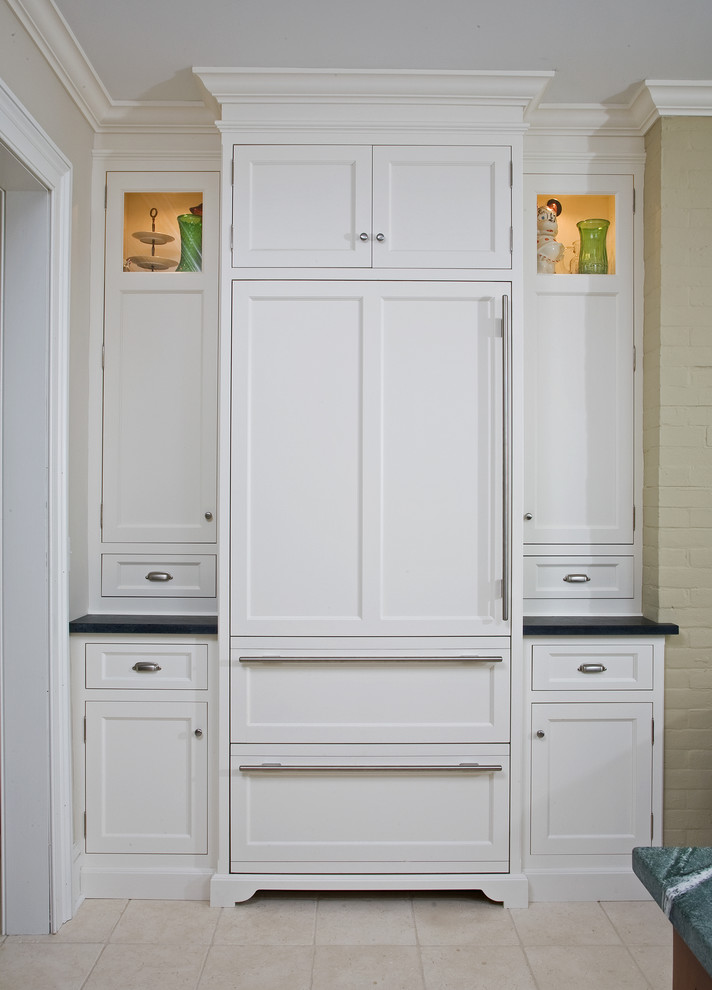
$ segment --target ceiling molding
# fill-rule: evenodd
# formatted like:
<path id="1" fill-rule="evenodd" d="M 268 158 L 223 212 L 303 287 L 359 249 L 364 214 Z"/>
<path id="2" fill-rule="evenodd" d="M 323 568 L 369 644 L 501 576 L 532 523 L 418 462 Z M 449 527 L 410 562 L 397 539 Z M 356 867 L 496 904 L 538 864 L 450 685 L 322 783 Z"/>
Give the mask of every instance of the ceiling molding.
<path id="1" fill-rule="evenodd" d="M 677 80 L 646 80 L 644 86 L 649 95 L 650 103 L 659 116 L 712 116 L 712 81 L 708 80 L 687 81 Z"/>

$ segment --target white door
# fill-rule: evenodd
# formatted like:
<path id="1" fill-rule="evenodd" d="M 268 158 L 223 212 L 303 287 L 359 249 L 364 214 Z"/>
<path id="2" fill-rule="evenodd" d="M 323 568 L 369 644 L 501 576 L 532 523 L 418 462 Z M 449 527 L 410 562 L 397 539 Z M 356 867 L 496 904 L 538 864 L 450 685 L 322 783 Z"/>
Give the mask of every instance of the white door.
<path id="1" fill-rule="evenodd" d="M 218 280 L 217 257 L 218 198 L 216 177 L 206 173 L 108 173 L 104 374 L 103 541 L 119 543 L 214 543 L 216 539 L 217 337 Z M 203 201 L 203 247 L 202 272 L 123 271 L 124 195 L 130 191 L 151 192 L 197 190 Z M 181 249 L 168 245 L 175 255 Z"/>
<path id="2" fill-rule="evenodd" d="M 236 146 L 234 160 L 233 239 L 233 265 L 239 267 L 370 267 L 371 260 L 371 148 L 358 146 Z"/>
<path id="3" fill-rule="evenodd" d="M 629 854 L 634 846 L 651 844 L 652 782 L 652 705 L 643 703 L 579 703 L 573 704 L 532 704 L 531 854 Z"/>
<path id="4" fill-rule="evenodd" d="M 373 153 L 373 257 L 374 267 L 511 269 L 511 148 L 503 147 L 375 147 Z"/>
<path id="5" fill-rule="evenodd" d="M 207 853 L 208 784 L 207 704 L 190 702 L 138 702 L 87 702 L 86 707 L 86 852 L 91 853 Z"/>
<path id="6" fill-rule="evenodd" d="M 412 747 L 379 747 L 378 755 L 363 754 L 364 747 L 340 747 L 337 755 L 331 747 L 231 747 L 231 869 L 236 872 L 268 870 L 283 872 L 390 872 L 507 872 L 509 859 L 509 747 L 439 746 L 436 750 Z"/>
<path id="7" fill-rule="evenodd" d="M 236 146 L 234 155 L 233 260 L 234 267 L 278 267 L 479 268 L 511 269 L 511 149 L 507 147 L 390 147 L 316 146 Z"/>
<path id="8" fill-rule="evenodd" d="M 232 549 L 232 633 L 276 635 L 455 635 L 507 633 L 501 599 L 505 578 L 502 516 L 503 466 L 503 299 L 509 286 L 495 283 L 235 283 L 233 300 Z"/>
<path id="9" fill-rule="evenodd" d="M 532 190 L 550 188 L 560 193 L 586 193 L 596 204 L 601 197 L 613 201 L 614 232 L 609 232 L 609 257 L 616 260 L 609 274 L 537 274 L 535 252 L 531 244 L 526 259 L 528 301 L 525 327 L 524 538 L 527 544 L 632 544 L 634 520 L 634 370 L 633 253 L 632 240 L 633 188 L 631 176 L 538 176 L 530 178 L 529 206 L 532 213 L 537 198 Z"/>

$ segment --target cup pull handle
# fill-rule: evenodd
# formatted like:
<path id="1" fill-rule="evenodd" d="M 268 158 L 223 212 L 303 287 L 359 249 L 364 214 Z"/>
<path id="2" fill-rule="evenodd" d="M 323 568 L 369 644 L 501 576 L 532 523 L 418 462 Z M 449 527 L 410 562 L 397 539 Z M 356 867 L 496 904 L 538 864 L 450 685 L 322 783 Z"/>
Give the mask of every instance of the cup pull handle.
<path id="1" fill-rule="evenodd" d="M 173 579 L 173 575 L 167 572 L 155 571 L 150 571 L 145 577 L 146 581 L 157 582 L 167 582 Z"/>
<path id="2" fill-rule="evenodd" d="M 579 672 L 586 674 L 593 674 L 606 672 L 607 668 L 603 664 L 597 663 L 590 663 L 586 664 L 582 664 L 577 668 Z"/>
<path id="3" fill-rule="evenodd" d="M 152 672 L 150 673 L 158 672 L 162 669 L 160 665 L 154 662 L 142 661 L 137 661 L 132 668 L 135 672 Z"/>
<path id="4" fill-rule="evenodd" d="M 571 573 L 573 574 L 568 574 L 563 577 L 563 581 L 568 583 L 577 584 L 585 583 L 590 582 L 591 578 L 586 574 L 579 574 Z"/>

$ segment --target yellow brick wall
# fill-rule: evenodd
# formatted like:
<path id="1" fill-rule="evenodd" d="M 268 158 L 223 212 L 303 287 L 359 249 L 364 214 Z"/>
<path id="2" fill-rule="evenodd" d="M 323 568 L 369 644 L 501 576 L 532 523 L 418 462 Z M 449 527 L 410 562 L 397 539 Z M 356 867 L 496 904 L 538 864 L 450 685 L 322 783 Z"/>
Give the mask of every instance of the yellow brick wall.
<path id="1" fill-rule="evenodd" d="M 664 843 L 671 845 L 712 845 L 712 118 L 675 117 L 659 119 L 646 137 L 645 215 L 644 434 L 644 518 L 643 611 L 648 618 L 679 623 L 681 634 L 666 641 Z"/>

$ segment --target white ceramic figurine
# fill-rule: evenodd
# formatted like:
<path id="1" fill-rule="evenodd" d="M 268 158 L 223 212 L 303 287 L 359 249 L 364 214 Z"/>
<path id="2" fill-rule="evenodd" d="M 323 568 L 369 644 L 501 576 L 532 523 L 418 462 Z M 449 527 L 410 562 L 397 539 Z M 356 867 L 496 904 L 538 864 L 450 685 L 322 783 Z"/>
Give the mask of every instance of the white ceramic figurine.
<path id="1" fill-rule="evenodd" d="M 558 229 L 557 218 L 562 209 L 561 204 L 556 200 L 552 199 L 547 202 L 546 206 L 540 207 L 537 211 L 537 273 L 554 273 L 556 263 L 564 256 L 564 246 L 556 240 Z"/>

